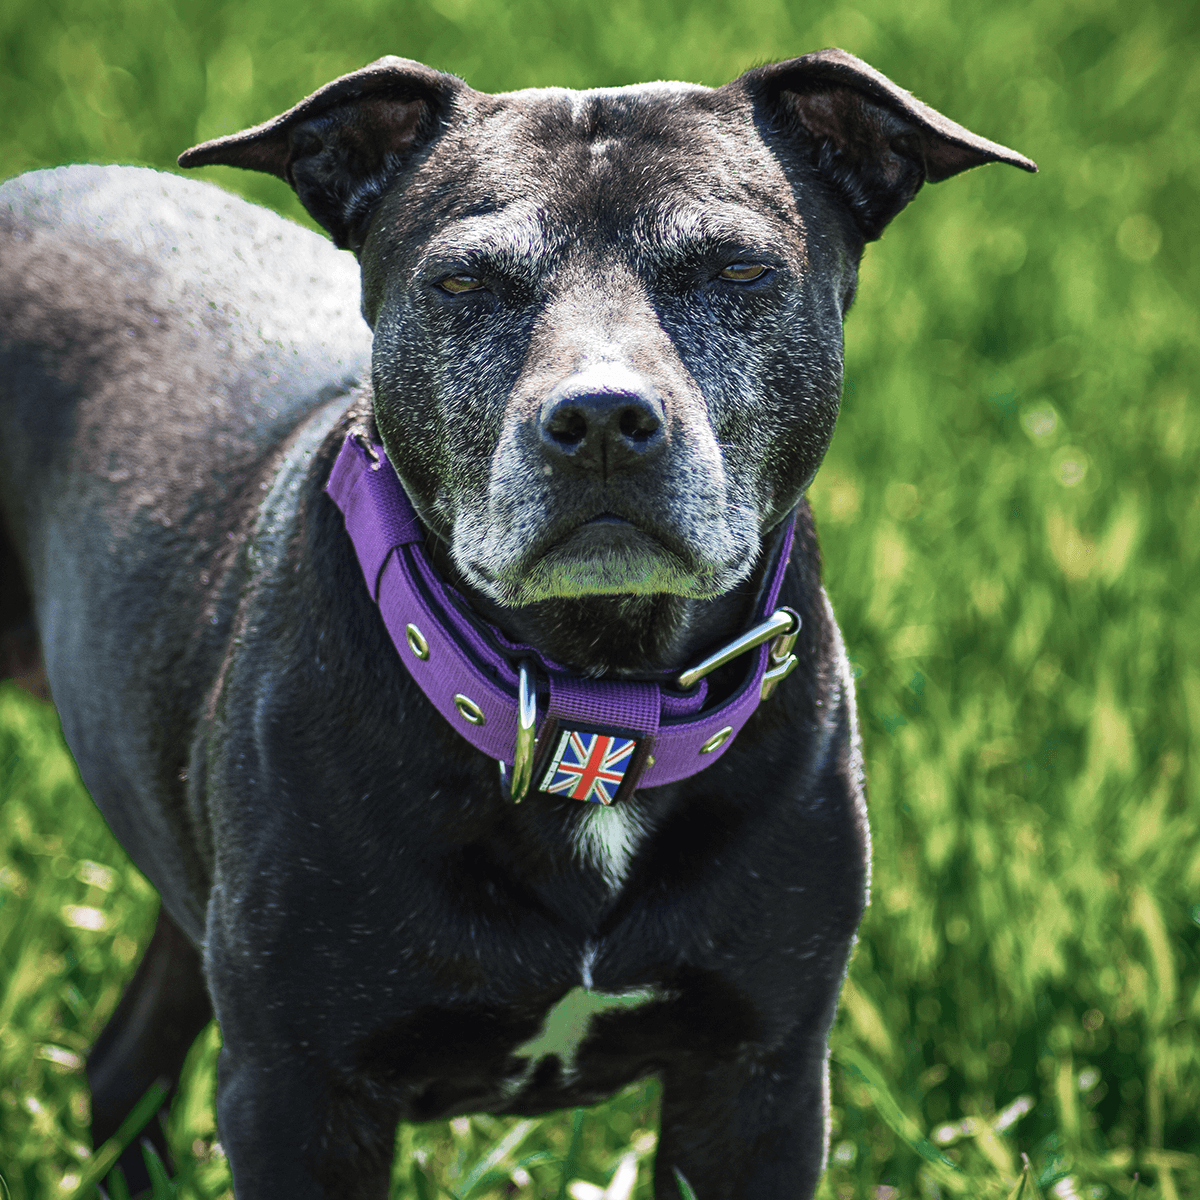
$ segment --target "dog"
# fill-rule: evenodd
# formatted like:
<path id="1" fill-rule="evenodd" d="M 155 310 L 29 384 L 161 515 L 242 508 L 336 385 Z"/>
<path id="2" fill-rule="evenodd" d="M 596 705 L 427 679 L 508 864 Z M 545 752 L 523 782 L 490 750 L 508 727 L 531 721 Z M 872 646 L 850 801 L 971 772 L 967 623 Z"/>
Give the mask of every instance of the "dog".
<path id="1" fill-rule="evenodd" d="M 744 73 L 717 90 L 679 83 L 486 95 L 410 59 L 385 58 L 333 82 L 265 125 L 187 150 L 180 165 L 228 164 L 284 178 L 338 247 L 204 184 L 130 167 L 37 172 L 4 185 L 0 435 L 6 536 L 5 647 L 20 667 L 39 649 L 62 727 L 92 797 L 162 897 L 163 915 L 139 972 L 88 1060 L 96 1137 L 107 1136 L 153 1079 L 177 1079 L 184 1052 L 214 1012 L 224 1039 L 219 1061 L 218 1124 L 239 1200 L 386 1197 L 397 1123 L 477 1112 L 536 1113 L 599 1101 L 634 1079 L 662 1081 L 655 1196 L 677 1196 L 685 1180 L 699 1199 L 812 1196 L 827 1153 L 828 1033 L 865 900 L 870 853 L 853 689 L 805 497 L 835 428 L 844 321 L 865 243 L 875 239 L 923 185 L 987 162 L 1036 166 L 953 123 L 851 55 L 828 50 Z"/>

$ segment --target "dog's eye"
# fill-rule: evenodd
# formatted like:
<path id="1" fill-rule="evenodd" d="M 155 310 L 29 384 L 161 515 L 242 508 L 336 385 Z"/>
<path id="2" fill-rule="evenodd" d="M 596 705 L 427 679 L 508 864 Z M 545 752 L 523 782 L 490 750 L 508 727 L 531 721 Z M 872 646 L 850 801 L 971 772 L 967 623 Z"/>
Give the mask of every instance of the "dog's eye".
<path id="1" fill-rule="evenodd" d="M 438 281 L 436 286 L 450 294 L 459 294 L 477 290 L 483 287 L 483 281 L 477 277 L 467 274 L 460 274 L 447 277 Z"/>
<path id="2" fill-rule="evenodd" d="M 741 283 L 752 282 L 762 277 L 769 269 L 761 263 L 735 262 L 725 267 L 720 273 L 720 278 Z"/>

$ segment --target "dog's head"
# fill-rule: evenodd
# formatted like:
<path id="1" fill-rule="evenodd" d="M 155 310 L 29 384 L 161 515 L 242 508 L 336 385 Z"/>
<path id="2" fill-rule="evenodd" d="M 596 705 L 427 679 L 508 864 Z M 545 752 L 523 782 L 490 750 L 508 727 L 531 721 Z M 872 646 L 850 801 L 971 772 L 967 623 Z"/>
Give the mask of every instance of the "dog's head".
<path id="1" fill-rule="evenodd" d="M 842 320 L 854 294 L 860 252 L 924 184 L 992 160 L 1035 169 L 1030 161 L 947 120 L 850 55 L 833 50 L 754 70 L 718 90 L 675 83 L 578 92 L 547 88 L 493 96 L 412 61 L 388 57 L 330 84 L 263 126 L 191 149 L 181 164 L 223 163 L 266 171 L 288 180 L 313 216 L 362 262 L 364 315 L 375 330 L 373 373 L 376 418 L 388 452 L 423 519 L 447 543 L 462 579 L 497 603 L 518 606 L 558 597 L 622 593 L 710 597 L 726 592 L 752 571 L 763 536 L 795 505 L 820 464 L 834 428 L 841 386 Z"/>

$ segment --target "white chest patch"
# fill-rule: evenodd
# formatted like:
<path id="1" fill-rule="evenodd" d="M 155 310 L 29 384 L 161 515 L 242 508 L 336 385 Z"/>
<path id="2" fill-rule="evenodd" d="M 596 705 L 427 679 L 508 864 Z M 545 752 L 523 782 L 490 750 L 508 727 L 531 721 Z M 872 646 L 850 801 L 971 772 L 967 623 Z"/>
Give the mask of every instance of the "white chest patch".
<path id="1" fill-rule="evenodd" d="M 618 993 L 605 993 L 577 986 L 560 999 L 546 1014 L 540 1032 L 514 1049 L 514 1056 L 528 1059 L 522 1074 L 506 1081 L 504 1090 L 511 1095 L 520 1091 L 532 1077 L 539 1062 L 551 1055 L 556 1055 L 560 1063 L 562 1082 L 569 1083 L 576 1074 L 576 1057 L 579 1047 L 589 1035 L 593 1018 L 600 1013 L 614 1009 L 630 1009 L 663 997 L 664 993 L 653 987 L 633 989 Z"/>
<path id="2" fill-rule="evenodd" d="M 581 861 L 599 870 L 610 890 L 615 892 L 621 887 L 637 849 L 648 830 L 640 811 L 632 803 L 624 802 L 613 806 L 589 805 L 575 826 L 571 836 L 575 856 Z"/>

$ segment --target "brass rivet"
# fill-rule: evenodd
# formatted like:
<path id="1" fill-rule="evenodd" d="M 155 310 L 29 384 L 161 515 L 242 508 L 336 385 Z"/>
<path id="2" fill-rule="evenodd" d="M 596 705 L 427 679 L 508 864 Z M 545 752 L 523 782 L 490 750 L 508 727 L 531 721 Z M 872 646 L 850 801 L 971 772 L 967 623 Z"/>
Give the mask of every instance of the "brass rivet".
<path id="1" fill-rule="evenodd" d="M 454 697 L 454 702 L 458 711 L 463 718 L 473 725 L 480 726 L 486 724 L 486 717 L 482 710 L 469 698 L 459 692 Z"/>
<path id="2" fill-rule="evenodd" d="M 700 749 L 701 754 L 710 753 L 723 745 L 733 732 L 732 727 L 727 726 L 720 730 L 703 743 Z"/>
<path id="3" fill-rule="evenodd" d="M 424 661 L 429 659 L 429 647 L 425 638 L 414 624 L 408 623 L 406 627 L 406 639 L 409 646 L 416 657 Z"/>
<path id="4" fill-rule="evenodd" d="M 654 755 L 648 755 L 646 762 L 647 769 L 654 767 L 656 761 Z"/>

